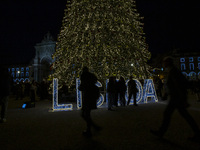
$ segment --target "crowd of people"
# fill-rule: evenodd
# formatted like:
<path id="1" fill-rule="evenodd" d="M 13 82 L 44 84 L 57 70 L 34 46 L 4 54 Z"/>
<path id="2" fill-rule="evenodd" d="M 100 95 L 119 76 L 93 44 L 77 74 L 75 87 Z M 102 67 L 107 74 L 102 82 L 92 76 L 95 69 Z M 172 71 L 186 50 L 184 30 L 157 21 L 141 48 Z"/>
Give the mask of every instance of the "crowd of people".
<path id="1" fill-rule="evenodd" d="M 187 94 L 189 89 L 196 94 L 199 102 L 200 98 L 200 80 L 190 82 L 184 77 L 180 70 L 175 67 L 173 63 L 173 59 L 169 57 L 163 61 L 166 71 L 167 75 L 164 84 L 157 76 L 154 80 L 155 88 L 158 96 L 164 99 L 168 97 L 169 101 L 165 111 L 163 115 L 163 120 L 159 129 L 157 130 L 151 130 L 151 133 L 159 137 L 163 137 L 169 126 L 173 112 L 176 110 L 178 110 L 180 114 L 187 122 L 190 126 L 194 132 L 194 137 L 191 138 L 191 140 L 200 140 L 200 130 L 197 124 L 186 108 L 190 107 L 187 101 Z M 0 122 L 6 122 L 6 113 L 10 91 L 16 96 L 15 100 L 22 99 L 25 97 L 30 97 L 30 102 L 35 102 L 37 94 L 41 99 L 48 99 L 49 97 L 48 90 L 49 84 L 45 82 L 38 83 L 33 80 L 32 82 L 16 82 L 10 86 L 10 80 L 8 73 L 5 69 L 2 69 L 0 85 L 1 91 L 0 89 L 1 95 L 0 100 L 2 108 L 1 111 L 1 117 Z M 91 115 L 91 110 L 97 109 L 97 101 L 100 95 L 99 89 L 96 85 L 97 81 L 97 77 L 92 73 L 91 73 L 87 67 L 84 67 L 81 76 L 81 83 L 78 90 L 82 91 L 82 116 L 85 121 L 87 125 L 86 129 L 83 133 L 84 136 L 91 137 L 92 135 L 91 130 L 92 126 L 95 130 L 99 131 L 103 129 L 93 122 Z M 106 91 L 108 94 L 108 110 L 112 110 L 113 106 L 118 107 L 118 105 L 123 106 L 129 105 L 132 97 L 134 101 L 134 106 L 138 106 L 136 99 L 136 95 L 138 91 L 137 85 L 135 80 L 133 80 L 133 76 L 130 76 L 127 85 L 125 79 L 121 76 L 118 82 L 115 76 L 111 76 L 107 85 Z M 125 96 L 126 90 L 128 93 L 128 100 L 126 103 Z M 68 91 L 67 87 L 64 86 L 63 91 Z"/>
<path id="2" fill-rule="evenodd" d="M 36 82 L 34 79 L 32 82 L 26 81 L 27 82 L 22 81 L 20 82 L 16 81 L 18 82 L 13 82 L 13 84 L 11 84 L 11 92 L 14 97 L 15 95 L 15 100 L 22 100 L 27 97 L 29 97 L 31 101 L 36 101 L 36 97 L 39 97 L 40 100 L 48 99 L 49 97 L 48 88 L 49 90 L 49 83 L 44 81 L 40 82 L 42 83 Z"/>
<path id="3" fill-rule="evenodd" d="M 128 102 L 126 102 L 125 98 L 125 94 L 127 90 L 126 82 L 125 81 L 124 77 L 121 76 L 119 80 L 120 81 L 117 81 L 115 76 L 111 76 L 109 79 L 109 80 L 106 91 L 108 94 L 108 110 L 112 110 L 112 106 L 114 106 L 118 107 L 118 98 L 119 100 L 120 106 L 125 106 L 130 104 L 130 101 L 133 96 L 134 102 L 134 106 L 138 106 L 137 102 L 136 101 L 136 95 L 138 91 L 136 82 L 135 81 L 131 75 L 128 84 Z"/>
<path id="4" fill-rule="evenodd" d="M 186 121 L 194 132 L 194 136 L 189 138 L 191 140 L 196 142 L 200 142 L 200 130 L 196 122 L 187 110 L 189 106 L 187 99 L 188 89 L 191 89 L 191 84 L 184 76 L 181 71 L 176 68 L 171 57 L 167 57 L 169 58 L 164 59 L 163 64 L 166 69 L 167 76 L 165 80 L 165 84 L 163 84 L 161 80 L 157 79 L 153 81 L 156 83 L 156 91 L 161 98 L 163 96 L 162 91 L 163 88 L 167 87 L 165 91 L 169 100 L 166 108 L 163 115 L 163 120 L 159 129 L 157 130 L 151 130 L 152 134 L 161 138 L 162 138 L 168 129 L 170 124 L 172 115 L 175 110 L 178 110 L 180 114 Z M 116 78 L 112 76 L 109 80 L 107 87 L 108 99 L 108 110 L 112 110 L 112 106 L 118 106 L 118 95 L 120 98 L 120 103 L 122 106 L 129 105 L 131 97 L 135 98 L 134 99 L 134 105 L 137 106 L 136 99 L 136 95 L 138 91 L 136 83 L 131 75 L 128 84 L 128 96 L 129 94 L 127 105 L 125 102 L 125 98 L 126 86 L 124 78 L 120 76 L 120 80 L 117 82 Z M 87 89 L 81 90 L 83 93 L 83 114 L 88 111 L 87 115 L 83 115 L 84 120 L 87 122 L 87 130 L 82 134 L 88 137 L 91 137 L 91 129 L 90 131 L 91 126 L 98 129 L 101 128 L 94 124 L 91 118 L 90 113 L 92 109 L 96 109 L 96 107 L 90 108 L 92 100 L 96 102 L 96 99 L 90 95 L 93 92 L 91 87 L 95 86 L 97 79 L 94 75 L 88 71 L 87 67 L 83 72 L 81 81 L 83 85 L 87 85 Z M 93 82 L 92 79 L 96 79 Z M 91 82 L 91 85 L 87 84 Z"/>

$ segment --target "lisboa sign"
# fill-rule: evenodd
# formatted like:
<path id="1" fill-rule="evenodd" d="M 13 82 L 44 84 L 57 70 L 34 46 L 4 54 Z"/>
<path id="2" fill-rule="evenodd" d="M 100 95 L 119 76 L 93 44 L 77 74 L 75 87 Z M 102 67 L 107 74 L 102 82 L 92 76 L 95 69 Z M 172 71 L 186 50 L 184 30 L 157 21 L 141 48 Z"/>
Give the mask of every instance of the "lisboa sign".
<path id="1" fill-rule="evenodd" d="M 138 90 L 138 92 L 136 98 L 137 103 L 143 103 L 154 102 L 158 102 L 158 98 L 157 97 L 155 87 L 152 79 L 146 79 L 145 78 L 144 83 L 143 87 L 141 83 L 139 80 L 135 79 L 134 79 L 136 83 Z M 55 111 L 63 111 L 72 110 L 74 109 L 73 104 L 59 104 L 58 101 L 58 79 L 54 78 L 53 81 L 53 91 L 52 110 Z M 76 80 L 76 93 L 77 105 L 77 109 L 81 109 L 82 105 L 82 94 L 80 90 L 78 88 L 80 84 L 80 80 L 78 77 Z M 97 102 L 97 107 L 101 107 L 104 103 L 108 104 L 108 95 L 106 92 L 106 95 L 101 94 Z M 99 81 L 95 84 L 99 87 L 102 87 L 102 84 Z M 128 95 L 127 90 L 125 96 L 127 102 L 128 100 Z M 133 103 L 133 99 L 131 99 L 130 105 L 134 104 Z M 107 89 L 108 78 L 106 81 L 106 87 Z M 127 86 L 129 80 L 127 80 L 126 83 Z"/>

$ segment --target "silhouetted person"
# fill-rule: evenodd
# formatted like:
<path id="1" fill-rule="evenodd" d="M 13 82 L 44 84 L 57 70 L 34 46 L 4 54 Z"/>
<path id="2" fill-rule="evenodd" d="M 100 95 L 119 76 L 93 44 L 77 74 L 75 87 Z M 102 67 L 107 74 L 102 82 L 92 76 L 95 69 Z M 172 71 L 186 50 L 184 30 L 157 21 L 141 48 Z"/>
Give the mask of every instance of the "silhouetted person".
<path id="1" fill-rule="evenodd" d="M 20 95 L 21 101 L 24 97 L 25 86 L 22 80 L 19 84 L 20 84 Z"/>
<path id="2" fill-rule="evenodd" d="M 197 102 L 200 102 L 200 79 L 196 79 L 194 86 L 194 90 L 197 98 Z"/>
<path id="3" fill-rule="evenodd" d="M 31 84 L 30 91 L 30 98 L 31 102 L 35 103 L 36 99 L 36 95 L 37 87 L 36 82 L 33 80 Z"/>
<path id="4" fill-rule="evenodd" d="M 161 126 L 158 131 L 155 131 L 151 130 L 151 134 L 152 133 L 157 136 L 162 137 L 163 137 L 169 126 L 173 112 L 177 109 L 182 117 L 185 119 L 190 126 L 194 132 L 194 137 L 190 138 L 192 140 L 199 140 L 200 138 L 200 132 L 199 128 L 196 123 L 192 117 L 188 112 L 186 108 L 190 105 L 188 104 L 187 99 L 187 92 L 188 82 L 184 75 L 176 68 L 171 57 L 168 57 L 164 59 L 163 64 L 164 66 L 167 70 L 167 76 L 166 85 L 168 89 L 169 102 L 164 113 L 164 117 Z"/>
<path id="5" fill-rule="evenodd" d="M 1 73 L 0 74 L 0 98 L 1 112 L 1 116 L 0 123 L 2 123 L 6 122 L 6 118 L 8 103 L 10 92 L 11 85 L 11 81 L 10 81 L 11 79 L 7 69 L 3 66 L 0 66 Z"/>
<path id="6" fill-rule="evenodd" d="M 157 96 L 161 98 L 160 99 L 162 98 L 162 91 L 163 85 L 162 80 L 158 77 L 156 77 L 155 80 L 155 84 Z"/>
<path id="7" fill-rule="evenodd" d="M 40 91 L 39 89 L 40 95 L 40 100 L 43 100 L 48 98 L 48 85 L 46 81 L 44 80 L 43 80 L 40 85 Z"/>
<path id="8" fill-rule="evenodd" d="M 118 107 L 118 95 L 119 97 L 118 88 L 118 84 L 117 86 L 118 83 L 115 76 L 112 78 L 114 79 L 115 93 L 113 105 L 117 107 Z"/>
<path id="9" fill-rule="evenodd" d="M 91 118 L 91 110 L 97 108 L 97 101 L 99 97 L 99 90 L 97 86 L 95 85 L 97 81 L 97 77 L 94 74 L 90 73 L 87 67 L 84 67 L 81 76 L 81 84 L 79 88 L 82 92 L 82 116 L 85 121 L 86 121 L 87 125 L 87 127 L 85 131 L 83 131 L 83 135 L 89 137 L 93 136 L 92 135 L 91 131 L 91 127 L 94 127 L 95 130 L 100 130 L 101 128 L 94 123 Z"/>
<path id="10" fill-rule="evenodd" d="M 118 84 L 118 89 L 120 100 L 120 102 L 121 106 L 125 106 L 126 103 L 125 98 L 125 93 L 127 88 L 126 85 L 124 78 L 121 76 L 119 80 L 117 86 Z"/>
<path id="11" fill-rule="evenodd" d="M 16 96 L 15 100 L 18 100 L 20 96 L 21 90 L 21 85 L 18 80 L 17 82 L 16 80 L 15 91 Z"/>
<path id="12" fill-rule="evenodd" d="M 31 85 L 27 80 L 25 83 L 25 96 L 28 97 L 30 96 L 30 89 Z"/>
<path id="13" fill-rule="evenodd" d="M 138 106 L 136 102 L 136 95 L 138 91 L 137 86 L 135 81 L 134 81 L 132 76 L 130 76 L 130 79 L 128 83 L 128 91 L 129 95 L 127 104 L 128 106 L 133 95 L 134 101 L 134 105 L 137 106 Z"/>
<path id="14" fill-rule="evenodd" d="M 112 105 L 114 105 L 116 93 L 116 92 L 115 78 L 114 77 L 110 77 L 109 80 L 107 87 L 108 99 L 108 110 L 112 110 Z"/>

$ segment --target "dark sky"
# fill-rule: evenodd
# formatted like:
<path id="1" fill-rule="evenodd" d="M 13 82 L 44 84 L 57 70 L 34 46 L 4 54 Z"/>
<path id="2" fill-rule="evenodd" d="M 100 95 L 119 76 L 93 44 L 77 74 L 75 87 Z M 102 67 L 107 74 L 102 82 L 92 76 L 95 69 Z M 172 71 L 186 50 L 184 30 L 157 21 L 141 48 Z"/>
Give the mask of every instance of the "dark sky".
<path id="1" fill-rule="evenodd" d="M 49 31 L 53 36 L 56 39 L 60 29 L 62 25 L 62 20 L 66 6 L 66 0 L 39 0 L 41 1 L 33 0 L 2 0 L 0 3 L 0 17 L 1 21 L 0 26 L 0 42 L 1 58 L 7 59 L 16 62 L 25 62 L 29 60 L 34 57 L 34 53 L 35 51 L 34 47 L 36 44 L 41 42 L 45 34 Z M 144 18 L 144 31 L 146 34 L 147 42 L 149 45 L 149 51 L 153 53 L 153 54 L 165 52 L 173 48 L 182 48 L 199 49 L 199 45 L 200 21 L 200 17 L 199 13 L 200 9 L 199 3 L 191 0 L 187 2 L 180 0 L 137 0 L 137 7 L 138 11 Z"/>

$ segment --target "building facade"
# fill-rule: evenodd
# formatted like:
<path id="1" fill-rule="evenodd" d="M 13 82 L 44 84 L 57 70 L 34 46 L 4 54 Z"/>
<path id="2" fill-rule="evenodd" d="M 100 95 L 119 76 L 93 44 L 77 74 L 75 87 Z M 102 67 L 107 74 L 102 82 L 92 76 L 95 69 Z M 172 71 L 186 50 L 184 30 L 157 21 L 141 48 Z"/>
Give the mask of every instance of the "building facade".
<path id="1" fill-rule="evenodd" d="M 53 39 L 53 38 L 49 32 L 44 36 L 44 38 L 41 43 L 37 43 L 34 48 L 35 48 L 35 56 L 29 64 L 10 65 L 8 68 L 9 72 L 10 72 L 14 82 L 29 81 L 35 80 L 36 82 L 40 82 L 47 79 L 51 72 L 50 67 L 54 60 L 52 58 L 52 54 L 55 53 L 56 42 Z"/>
<path id="2" fill-rule="evenodd" d="M 8 69 L 9 73 L 10 71 L 11 77 L 12 77 L 14 82 L 26 82 L 26 81 L 30 82 L 31 68 L 31 66 L 30 66 L 17 65 L 13 66 L 9 68 Z"/>
<path id="3" fill-rule="evenodd" d="M 200 51 L 196 50 L 184 49 L 174 49 L 174 50 L 164 54 L 158 54 L 158 56 L 153 58 L 151 64 L 148 64 L 153 67 L 152 72 L 152 74 L 155 76 L 163 76 L 159 78 L 164 78 L 165 74 L 164 69 L 162 65 L 162 62 L 165 57 L 170 56 L 174 58 L 174 63 L 176 67 L 180 69 L 187 79 L 191 80 L 195 80 L 200 79 Z"/>
<path id="4" fill-rule="evenodd" d="M 183 74 L 189 79 L 192 80 L 200 79 L 200 55 L 198 54 L 193 53 L 193 54 L 191 53 L 187 55 L 184 55 L 177 57 L 177 61 L 178 59 L 179 61 L 178 65 Z"/>

